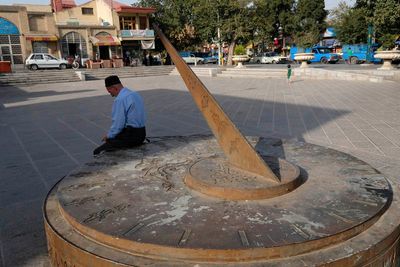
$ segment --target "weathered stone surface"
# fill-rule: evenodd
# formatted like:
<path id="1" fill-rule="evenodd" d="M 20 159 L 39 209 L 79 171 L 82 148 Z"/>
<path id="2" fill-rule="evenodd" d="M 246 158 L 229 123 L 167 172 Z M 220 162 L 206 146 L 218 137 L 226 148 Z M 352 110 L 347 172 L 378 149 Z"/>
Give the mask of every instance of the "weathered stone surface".
<path id="1" fill-rule="evenodd" d="M 267 200 L 247 201 L 230 201 L 210 197 L 189 189 L 184 183 L 183 179 L 187 169 L 196 160 L 222 154 L 214 140 L 208 136 L 161 138 L 138 149 L 117 152 L 105 155 L 64 178 L 52 192 L 47 203 L 47 217 L 49 225 L 63 237 L 84 250 L 95 251 L 96 257 L 104 257 L 119 263 L 142 265 L 150 263 L 161 266 L 168 264 L 192 265 L 194 261 L 211 265 L 223 262 L 235 264 L 254 265 L 255 261 L 285 264 L 284 266 L 295 266 L 299 259 L 317 265 L 347 259 L 352 266 L 357 262 L 368 262 L 377 249 L 382 250 L 382 245 L 370 248 L 383 240 L 383 252 L 395 241 L 386 241 L 392 237 L 397 238 L 397 223 L 391 225 L 399 216 L 399 211 L 391 211 L 390 215 L 384 212 L 399 200 L 393 196 L 393 187 L 385 177 L 367 164 L 349 155 L 327 148 L 300 142 L 286 141 L 282 143 L 276 139 L 250 138 L 251 142 L 262 156 L 280 156 L 302 168 L 301 174 L 305 182 L 297 189 L 285 195 Z M 49 244 L 57 251 L 56 235 L 50 234 Z M 57 258 L 62 258 L 62 252 L 58 251 Z M 77 236 L 75 230 L 83 234 Z M 48 234 L 53 232 L 49 227 Z"/>

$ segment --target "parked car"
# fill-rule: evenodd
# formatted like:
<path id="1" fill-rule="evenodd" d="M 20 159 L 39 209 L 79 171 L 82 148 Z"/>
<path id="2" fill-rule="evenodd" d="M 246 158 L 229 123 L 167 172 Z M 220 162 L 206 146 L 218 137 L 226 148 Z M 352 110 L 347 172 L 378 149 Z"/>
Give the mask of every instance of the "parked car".
<path id="1" fill-rule="evenodd" d="M 181 52 L 179 53 L 183 60 L 188 64 L 202 64 L 204 63 L 204 59 L 201 57 L 196 56 L 194 53 L 188 52 Z"/>
<path id="2" fill-rule="evenodd" d="M 271 64 L 285 63 L 287 62 L 287 58 L 283 56 L 278 55 L 276 52 L 265 52 L 263 53 L 257 54 L 250 59 L 250 62 L 254 63 L 263 64 L 268 64 L 273 63 Z"/>
<path id="3" fill-rule="evenodd" d="M 31 54 L 30 54 L 25 63 L 25 64 L 27 68 L 32 70 L 36 70 L 40 68 L 53 68 L 66 69 L 68 64 L 67 60 L 62 59 L 58 59 L 55 57 L 49 54 L 43 53 L 33 53 Z"/>
<path id="4" fill-rule="evenodd" d="M 212 55 L 211 52 L 197 52 L 193 54 L 197 57 L 200 57 L 204 59 L 204 64 L 216 64 L 218 61 L 218 54 Z"/>
<path id="5" fill-rule="evenodd" d="M 338 62 L 340 58 L 338 54 L 337 53 L 333 53 L 333 49 L 329 47 L 316 45 L 311 48 L 300 49 L 296 46 L 292 46 L 290 49 L 290 59 L 294 61 L 294 57 L 296 53 L 300 50 L 305 50 L 302 52 L 309 53 L 314 53 L 314 59 L 310 60 L 310 62 L 319 62 L 324 64 L 329 63 L 336 63 Z"/>
<path id="6" fill-rule="evenodd" d="M 356 44 L 348 45 L 346 44 L 342 46 L 343 57 L 342 55 L 343 59 L 351 64 L 357 64 L 362 63 L 367 61 L 368 57 L 368 45 L 366 44 Z M 374 51 L 376 51 L 379 46 L 379 44 L 371 44 L 373 45 L 369 48 L 370 54 L 370 58 L 371 62 L 376 63 L 381 63 L 383 59 L 374 58 Z M 349 54 L 351 49 L 351 55 Z"/>

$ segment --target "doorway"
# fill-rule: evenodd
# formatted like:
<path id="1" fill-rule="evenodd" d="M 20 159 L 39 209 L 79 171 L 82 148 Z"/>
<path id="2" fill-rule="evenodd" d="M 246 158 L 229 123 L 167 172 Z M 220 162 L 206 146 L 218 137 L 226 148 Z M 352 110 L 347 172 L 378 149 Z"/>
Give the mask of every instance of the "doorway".
<path id="1" fill-rule="evenodd" d="M 80 44 L 73 43 L 69 43 L 68 46 L 68 50 L 69 56 L 74 56 L 79 54 L 78 51 L 78 45 Z"/>
<path id="2" fill-rule="evenodd" d="M 107 46 L 99 46 L 99 49 L 100 59 L 107 60 L 111 59 L 110 58 L 110 54 L 109 47 Z"/>

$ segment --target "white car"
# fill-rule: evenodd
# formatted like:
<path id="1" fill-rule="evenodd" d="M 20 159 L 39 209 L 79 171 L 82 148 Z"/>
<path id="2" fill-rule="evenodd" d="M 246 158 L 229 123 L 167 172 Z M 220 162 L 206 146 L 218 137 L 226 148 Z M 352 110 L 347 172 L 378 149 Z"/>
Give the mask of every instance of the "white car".
<path id="1" fill-rule="evenodd" d="M 273 63 L 271 64 L 285 63 L 287 62 L 287 58 L 283 56 L 279 56 L 277 53 L 273 52 L 263 52 L 265 53 L 258 54 L 251 58 L 250 62 L 255 63 L 262 64 L 266 64 Z"/>
<path id="2" fill-rule="evenodd" d="M 27 68 L 32 70 L 36 70 L 40 68 L 53 68 L 66 69 L 67 67 L 68 62 L 66 60 L 62 59 L 58 59 L 55 57 L 49 54 L 45 53 L 32 53 L 27 59 L 25 63 L 25 64 Z"/>
<path id="3" fill-rule="evenodd" d="M 181 54 L 182 59 L 188 64 L 203 64 L 204 62 L 204 58 L 200 57 L 197 57 L 193 54 L 183 54 L 183 55 Z"/>

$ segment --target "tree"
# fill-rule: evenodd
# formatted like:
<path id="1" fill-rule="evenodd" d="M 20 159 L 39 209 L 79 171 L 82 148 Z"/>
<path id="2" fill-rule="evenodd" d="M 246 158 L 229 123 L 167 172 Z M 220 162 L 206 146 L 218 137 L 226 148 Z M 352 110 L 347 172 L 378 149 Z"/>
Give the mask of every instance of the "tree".
<path id="1" fill-rule="evenodd" d="M 340 40 L 345 43 L 364 43 L 367 41 L 368 29 L 368 25 L 372 25 L 374 28 L 374 35 L 378 41 L 385 48 L 390 48 L 394 46 L 394 42 L 400 31 L 400 2 L 397 0 L 356 0 L 354 7 L 342 15 L 335 25 L 337 31 L 337 35 Z"/>
<path id="2" fill-rule="evenodd" d="M 296 44 L 300 47 L 309 47 L 316 44 L 320 39 L 321 33 L 325 30 L 326 26 L 325 20 L 327 15 L 327 11 L 325 9 L 325 5 L 324 0 L 298 0 L 295 6 L 295 16 L 294 14 L 295 30 L 294 39 Z"/>
<path id="3" fill-rule="evenodd" d="M 337 37 L 342 43 L 349 44 L 365 43 L 367 41 L 368 27 L 368 23 L 365 16 L 365 12 L 366 12 L 364 7 L 360 8 L 350 9 L 343 13 L 340 18 L 334 25 L 335 29 L 336 29 Z"/>
<path id="4" fill-rule="evenodd" d="M 294 30 L 293 11 L 294 0 L 255 0 L 254 5 L 252 16 L 250 17 L 253 28 L 253 32 L 252 39 L 256 42 L 269 45 L 271 44 L 274 37 L 284 38 L 291 35 Z"/>
<path id="5" fill-rule="evenodd" d="M 194 15 L 194 24 L 200 36 L 205 40 L 211 40 L 211 38 L 217 36 L 217 28 L 220 29 L 222 40 L 229 43 L 228 65 L 232 65 L 232 57 L 235 45 L 239 42 L 245 43 L 251 35 L 251 26 L 249 18 L 251 7 L 251 1 L 247 0 L 216 0 L 214 1 L 197 1 L 197 4 L 193 5 Z"/>
<path id="6" fill-rule="evenodd" d="M 192 48 L 201 41 L 200 40 L 197 35 L 193 23 L 193 16 L 192 7 L 198 1 L 192 0 L 141 0 L 134 5 L 146 7 L 155 7 L 156 9 L 155 17 L 153 19 L 163 30 L 165 35 L 168 36 L 171 41 L 178 50 Z"/>
<path id="7" fill-rule="evenodd" d="M 384 48 L 390 48 L 394 47 L 394 42 L 400 32 L 400 2 L 393 0 L 377 0 L 373 17 L 372 22 L 375 28 L 376 33 L 376 37 L 378 37 Z"/>
<path id="8" fill-rule="evenodd" d="M 343 0 L 338 3 L 337 7 L 336 7 L 330 11 L 329 12 L 329 17 L 328 24 L 329 24 L 335 27 L 335 26 L 340 24 L 344 17 L 344 16 L 348 14 L 351 9 L 351 7 Z"/>

